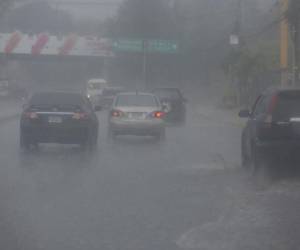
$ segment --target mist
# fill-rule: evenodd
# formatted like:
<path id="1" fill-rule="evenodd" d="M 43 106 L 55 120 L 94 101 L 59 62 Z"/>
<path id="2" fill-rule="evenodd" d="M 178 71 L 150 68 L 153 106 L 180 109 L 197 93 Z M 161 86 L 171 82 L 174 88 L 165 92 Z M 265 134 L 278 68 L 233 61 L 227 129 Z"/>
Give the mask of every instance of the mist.
<path id="1" fill-rule="evenodd" d="M 298 214 L 299 200 L 299 141 L 300 93 L 297 88 L 299 81 L 299 20 L 297 0 L 285 5 L 286 1 L 266 0 L 79 0 L 19 1 L 1 0 L 0 5 L 0 153 L 0 249 L 15 250 L 119 250 L 242 250 L 295 250 L 299 244 L 300 223 Z"/>

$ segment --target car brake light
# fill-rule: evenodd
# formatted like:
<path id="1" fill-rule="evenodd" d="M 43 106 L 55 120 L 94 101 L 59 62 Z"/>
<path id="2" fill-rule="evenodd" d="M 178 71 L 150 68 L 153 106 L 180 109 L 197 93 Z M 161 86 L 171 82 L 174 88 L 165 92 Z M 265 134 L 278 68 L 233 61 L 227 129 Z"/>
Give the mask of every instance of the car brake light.
<path id="1" fill-rule="evenodd" d="M 156 111 L 152 113 L 152 115 L 155 119 L 156 118 L 160 119 L 164 117 L 165 113 L 160 111 Z"/>
<path id="2" fill-rule="evenodd" d="M 77 120 L 81 120 L 86 119 L 88 118 L 88 114 L 84 113 L 74 113 L 74 114 L 72 118 Z"/>
<path id="3" fill-rule="evenodd" d="M 277 104 L 278 100 L 278 95 L 273 95 L 270 102 L 267 112 L 269 113 L 267 114 L 272 114 Z"/>
<path id="4" fill-rule="evenodd" d="M 278 100 L 278 95 L 273 95 L 271 99 L 270 103 L 267 109 L 267 115 L 265 119 L 264 120 L 264 127 L 266 128 L 270 128 L 272 124 L 273 120 L 273 118 L 272 114 L 277 104 Z"/>
<path id="5" fill-rule="evenodd" d="M 111 112 L 111 116 L 114 117 L 120 117 L 122 114 L 122 112 L 118 110 L 112 110 Z"/>
<path id="6" fill-rule="evenodd" d="M 37 119 L 38 118 L 38 114 L 35 112 L 25 112 L 24 114 L 25 118 L 32 119 Z"/>

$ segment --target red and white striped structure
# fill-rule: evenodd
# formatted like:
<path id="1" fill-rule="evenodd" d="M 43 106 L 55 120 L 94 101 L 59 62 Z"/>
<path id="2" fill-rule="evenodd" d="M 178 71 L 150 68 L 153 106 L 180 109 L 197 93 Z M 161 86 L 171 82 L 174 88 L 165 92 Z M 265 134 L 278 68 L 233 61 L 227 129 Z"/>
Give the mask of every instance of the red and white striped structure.
<path id="1" fill-rule="evenodd" d="M 75 34 L 71 34 L 66 36 L 59 37 L 50 35 L 46 33 L 43 33 L 35 35 L 24 34 L 17 31 L 13 33 L 0 33 L 0 54 L 13 55 L 29 55 L 36 56 L 40 55 L 49 56 L 71 56 L 104 57 L 113 57 L 112 47 L 112 43 L 110 39 L 94 37 L 82 37 Z"/>

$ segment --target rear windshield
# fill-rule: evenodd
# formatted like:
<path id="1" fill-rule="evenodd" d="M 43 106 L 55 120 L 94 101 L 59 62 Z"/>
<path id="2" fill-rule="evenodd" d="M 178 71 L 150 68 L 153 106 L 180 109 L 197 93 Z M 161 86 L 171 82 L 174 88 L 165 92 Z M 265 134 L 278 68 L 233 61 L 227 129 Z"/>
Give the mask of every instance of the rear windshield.
<path id="1" fill-rule="evenodd" d="M 293 92 L 289 91 L 291 92 L 286 92 L 280 93 L 278 97 L 278 101 L 274 113 L 274 119 L 277 120 L 283 120 L 288 121 L 290 118 L 295 117 L 299 117 L 300 119 L 300 91 L 295 91 Z"/>
<path id="2" fill-rule="evenodd" d="M 112 89 L 104 89 L 103 91 L 103 95 L 106 96 L 113 96 L 121 92 L 120 90 Z"/>
<path id="3" fill-rule="evenodd" d="M 88 88 L 94 90 L 92 89 L 96 90 L 100 90 L 102 88 L 102 84 L 98 83 L 89 83 L 88 86 Z"/>
<path id="4" fill-rule="evenodd" d="M 123 106 L 128 107 L 132 106 L 149 107 L 157 107 L 158 105 L 158 103 L 154 96 L 150 95 L 120 95 L 119 97 L 118 95 L 116 102 L 116 106 Z"/>
<path id="5" fill-rule="evenodd" d="M 79 109 L 83 107 L 84 105 L 84 101 L 82 97 L 78 94 L 56 93 L 38 93 L 40 94 L 35 94 L 32 98 L 29 103 L 31 108 L 45 109 L 49 108 L 50 109 L 55 108 L 63 110 L 70 110 Z"/>
<path id="6" fill-rule="evenodd" d="M 177 99 L 181 98 L 181 96 L 178 90 L 176 89 L 157 89 L 153 91 L 154 94 L 160 98 L 162 98 Z"/>

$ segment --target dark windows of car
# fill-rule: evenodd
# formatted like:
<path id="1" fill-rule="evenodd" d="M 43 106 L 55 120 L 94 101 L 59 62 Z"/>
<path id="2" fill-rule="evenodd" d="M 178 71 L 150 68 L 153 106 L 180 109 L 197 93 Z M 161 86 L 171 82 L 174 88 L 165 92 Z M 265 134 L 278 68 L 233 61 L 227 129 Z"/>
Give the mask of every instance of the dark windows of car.
<path id="1" fill-rule="evenodd" d="M 266 113 L 267 109 L 267 105 L 268 99 L 266 96 L 260 96 L 260 98 L 258 99 L 254 109 L 254 113 L 253 111 L 254 116 L 256 116 Z"/>
<path id="2" fill-rule="evenodd" d="M 181 94 L 179 90 L 174 88 L 175 89 L 169 88 L 158 88 L 153 91 L 153 95 L 154 94 L 160 98 L 161 99 L 167 98 L 168 99 L 182 99 L 182 98 Z"/>
<path id="3" fill-rule="evenodd" d="M 274 119 L 280 121 L 289 121 L 291 117 L 292 118 L 300 118 L 300 91 L 286 91 L 278 94 L 276 105 L 273 116 Z"/>
<path id="4" fill-rule="evenodd" d="M 127 94 L 129 95 L 120 95 L 117 97 L 115 105 L 118 106 L 128 106 L 128 107 L 132 106 L 151 107 L 155 107 L 159 106 L 159 104 L 155 97 L 151 95 L 147 95 L 141 94 L 136 95 L 132 94 L 133 95 Z"/>
<path id="5" fill-rule="evenodd" d="M 29 106 L 32 108 L 41 109 L 46 110 L 44 109 L 48 109 L 50 110 L 54 108 L 58 110 L 64 110 L 73 111 L 84 107 L 87 108 L 87 102 L 80 94 L 72 93 L 51 93 L 46 92 L 34 94 L 29 103 Z"/>
<path id="6" fill-rule="evenodd" d="M 114 96 L 121 92 L 121 90 L 113 89 L 104 89 L 103 92 L 103 96 Z"/>

